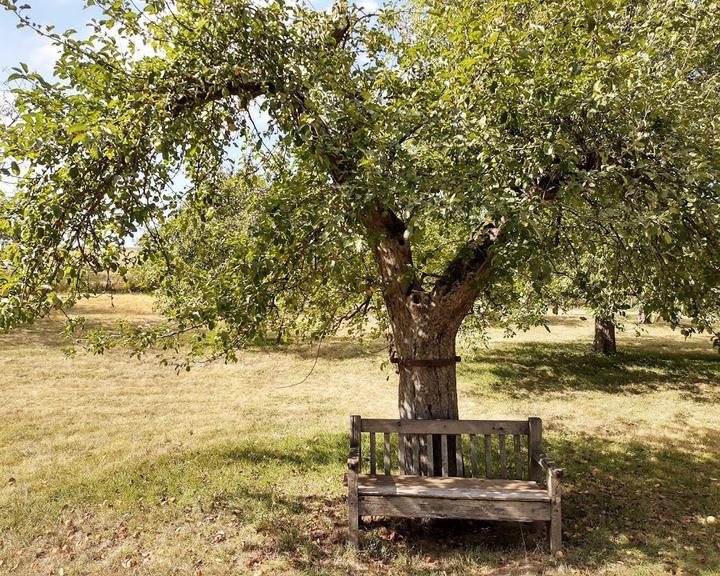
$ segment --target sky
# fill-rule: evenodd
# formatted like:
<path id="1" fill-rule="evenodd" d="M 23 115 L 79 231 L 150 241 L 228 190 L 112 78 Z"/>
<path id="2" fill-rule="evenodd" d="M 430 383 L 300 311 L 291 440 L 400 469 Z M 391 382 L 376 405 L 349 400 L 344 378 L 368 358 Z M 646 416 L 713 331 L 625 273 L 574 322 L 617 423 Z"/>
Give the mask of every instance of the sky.
<path id="1" fill-rule="evenodd" d="M 57 57 L 57 51 L 47 39 L 41 37 L 28 28 L 19 29 L 15 26 L 19 22 L 14 14 L 3 9 L 0 13 L 0 70 L 2 74 L 3 80 L 8 76 L 10 68 L 21 62 L 27 63 L 30 68 L 45 75 L 51 73 L 54 61 Z M 32 7 L 29 13 L 34 21 L 43 24 L 54 24 L 58 31 L 74 28 L 79 31 L 84 29 L 85 23 L 97 13 L 83 8 L 84 1 L 80 0 L 29 0 L 28 2 Z M 24 0 L 17 5 L 25 4 Z"/>

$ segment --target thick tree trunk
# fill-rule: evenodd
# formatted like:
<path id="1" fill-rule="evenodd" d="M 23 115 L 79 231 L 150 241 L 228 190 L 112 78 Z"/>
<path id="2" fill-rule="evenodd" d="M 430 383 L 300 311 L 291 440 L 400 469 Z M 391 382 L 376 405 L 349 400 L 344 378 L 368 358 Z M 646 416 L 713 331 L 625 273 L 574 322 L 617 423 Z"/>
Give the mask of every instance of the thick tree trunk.
<path id="1" fill-rule="evenodd" d="M 398 396 L 400 417 L 404 419 L 459 419 L 458 400 L 456 383 L 455 344 L 455 333 L 438 326 L 438 333 L 428 334 L 423 330 L 423 336 L 407 338 L 406 344 L 398 347 L 396 335 L 396 348 L 400 358 L 399 369 L 399 391 Z M 446 360 L 447 364 L 439 366 L 416 365 L 426 360 L 434 362 Z M 412 362 L 403 362 L 404 358 Z"/>
<path id="2" fill-rule="evenodd" d="M 595 336 L 593 346 L 593 351 L 605 355 L 613 355 L 617 353 L 615 331 L 615 326 L 612 319 L 595 316 Z"/>
<path id="3" fill-rule="evenodd" d="M 398 395 L 399 414 L 401 419 L 459 419 L 456 371 L 456 357 L 455 342 L 458 322 L 439 321 L 431 315 L 423 315 L 421 306 L 414 309 L 415 314 L 404 318 L 410 322 L 393 321 L 394 345 L 399 374 Z M 406 437 L 402 447 L 405 462 L 409 463 L 421 454 L 427 454 L 427 437 Z M 458 469 L 454 456 L 457 438 L 448 437 L 447 447 L 449 476 L 462 475 L 463 471 Z M 433 474 L 442 475 L 442 453 L 441 436 L 433 438 Z M 415 470 L 422 474 L 431 473 L 422 460 L 408 465 L 409 473 Z"/>

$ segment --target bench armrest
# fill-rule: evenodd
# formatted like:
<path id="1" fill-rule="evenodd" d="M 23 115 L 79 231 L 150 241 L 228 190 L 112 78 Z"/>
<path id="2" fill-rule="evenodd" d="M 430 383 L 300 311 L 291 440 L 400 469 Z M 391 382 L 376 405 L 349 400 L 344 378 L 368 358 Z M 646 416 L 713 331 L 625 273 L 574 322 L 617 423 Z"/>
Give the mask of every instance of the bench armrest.
<path id="1" fill-rule="evenodd" d="M 545 483 L 548 492 L 553 502 L 559 502 L 560 500 L 563 472 L 562 468 L 558 467 L 550 458 L 543 454 L 539 454 L 534 458 L 536 462 L 545 473 Z"/>
<path id="2" fill-rule="evenodd" d="M 349 470 L 357 474 L 360 470 L 360 452 L 358 447 L 352 447 L 350 449 L 347 461 L 347 465 Z"/>
<path id="3" fill-rule="evenodd" d="M 544 454 L 540 454 L 533 458 L 537 463 L 546 474 L 548 477 L 552 477 L 559 480 L 563 478 L 563 469 L 557 466 L 554 461 Z"/>

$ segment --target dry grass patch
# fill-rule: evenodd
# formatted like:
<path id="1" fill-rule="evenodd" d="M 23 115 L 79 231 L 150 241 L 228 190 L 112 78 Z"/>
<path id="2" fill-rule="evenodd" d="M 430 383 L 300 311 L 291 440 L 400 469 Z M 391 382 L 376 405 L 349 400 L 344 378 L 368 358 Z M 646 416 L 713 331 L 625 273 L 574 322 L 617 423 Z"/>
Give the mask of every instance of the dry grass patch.
<path id="1" fill-rule="evenodd" d="M 519 526 L 469 523 L 372 522 L 364 532 L 364 550 L 359 556 L 345 549 L 342 475 L 349 413 L 391 417 L 396 415 L 395 375 L 381 372 L 378 342 L 363 344 L 341 337 L 323 345 L 315 372 L 302 385 L 286 387 L 303 379 L 315 360 L 315 347 L 269 347 L 243 352 L 237 365 L 217 363 L 180 374 L 159 365 L 156 358 L 131 359 L 117 351 L 101 356 L 64 357 L 59 322 L 50 320 L 0 338 L 0 574 L 168 574 L 345 574 L 357 571 L 374 574 L 604 574 L 609 575 L 720 574 L 720 527 L 706 524 L 707 516 L 720 516 L 720 405 L 720 359 L 700 337 L 686 341 L 663 326 L 651 326 L 643 337 L 620 334 L 620 356 L 608 360 L 588 353 L 593 324 L 577 314 L 551 320 L 551 334 L 540 328 L 507 342 L 496 333 L 487 351 L 464 357 L 460 366 L 461 414 L 469 418 L 524 418 L 533 413 L 545 418 L 551 452 L 566 468 L 568 488 L 565 500 L 566 558 L 559 562 L 543 553 L 537 539 Z M 152 300 L 146 296 L 125 295 L 82 303 L 81 312 L 94 322 L 108 322 L 119 316 L 153 322 Z"/>

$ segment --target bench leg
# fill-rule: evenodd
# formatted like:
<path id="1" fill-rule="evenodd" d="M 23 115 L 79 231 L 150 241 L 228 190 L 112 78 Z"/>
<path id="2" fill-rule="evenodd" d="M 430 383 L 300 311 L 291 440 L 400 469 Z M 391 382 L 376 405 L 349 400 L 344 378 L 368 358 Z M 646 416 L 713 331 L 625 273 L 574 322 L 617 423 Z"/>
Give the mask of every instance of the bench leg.
<path id="1" fill-rule="evenodd" d="M 554 553 L 562 549 L 561 508 L 559 498 L 557 501 L 552 503 L 551 516 L 551 520 L 548 524 L 548 533 L 549 545 L 551 553 Z"/>
<path id="2" fill-rule="evenodd" d="M 359 517 L 355 514 L 351 514 L 349 518 L 349 542 L 352 547 L 357 548 L 359 547 Z"/>
<path id="3" fill-rule="evenodd" d="M 357 481 L 356 477 L 349 477 L 348 488 L 348 530 L 349 542 L 352 547 L 359 548 L 359 509 L 358 504 Z"/>

